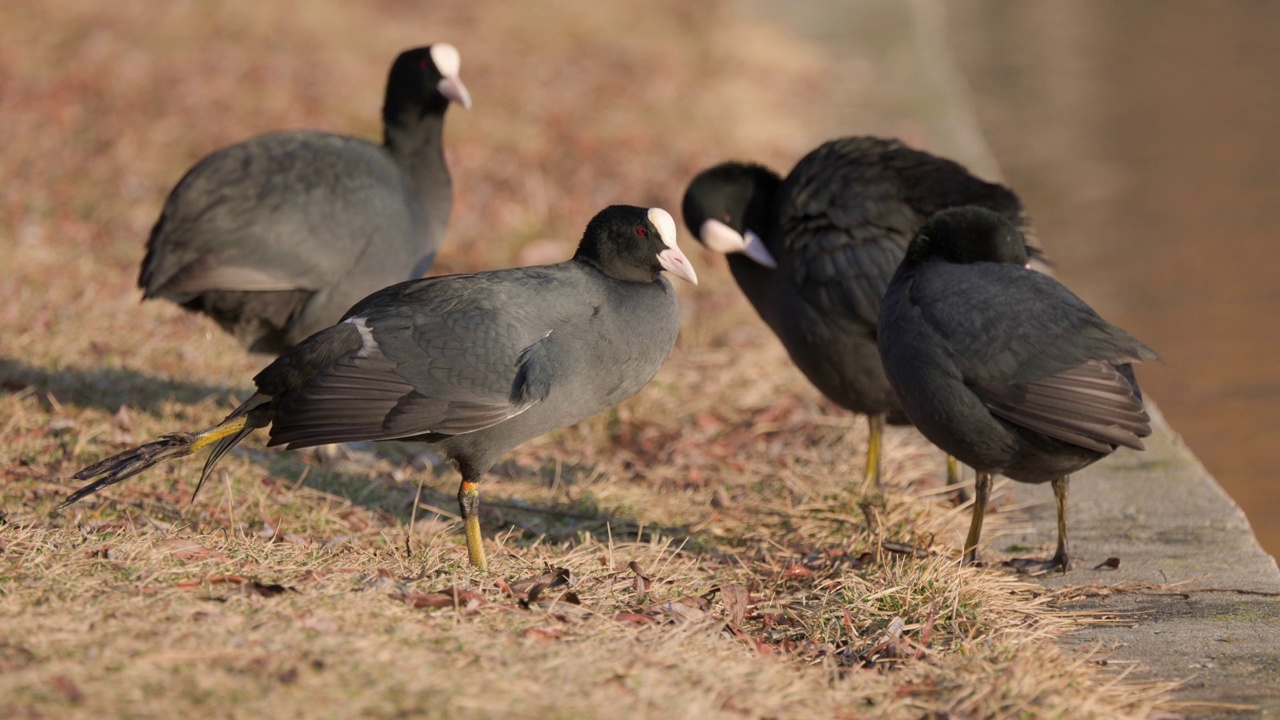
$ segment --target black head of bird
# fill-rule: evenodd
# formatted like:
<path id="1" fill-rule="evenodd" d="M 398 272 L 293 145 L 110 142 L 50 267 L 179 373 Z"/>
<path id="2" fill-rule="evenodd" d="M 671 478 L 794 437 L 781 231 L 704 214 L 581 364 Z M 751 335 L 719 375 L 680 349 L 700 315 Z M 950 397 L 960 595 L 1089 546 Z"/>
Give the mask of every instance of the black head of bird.
<path id="1" fill-rule="evenodd" d="M 461 55 L 452 44 L 437 43 L 432 45 L 403 51 L 395 60 L 389 73 L 383 111 L 384 121 L 393 126 L 402 121 L 402 114 L 422 115 L 443 113 L 450 103 L 457 103 L 467 109 L 471 108 L 471 97 L 460 76 Z"/>
<path id="2" fill-rule="evenodd" d="M 726 162 L 700 172 L 691 182 L 682 200 L 682 212 L 686 225 L 699 241 L 710 250 L 730 256 L 739 255 L 766 269 L 776 269 L 777 263 L 766 243 L 770 223 L 774 222 L 773 214 L 781 179 L 775 172 L 761 165 L 737 162 Z"/>

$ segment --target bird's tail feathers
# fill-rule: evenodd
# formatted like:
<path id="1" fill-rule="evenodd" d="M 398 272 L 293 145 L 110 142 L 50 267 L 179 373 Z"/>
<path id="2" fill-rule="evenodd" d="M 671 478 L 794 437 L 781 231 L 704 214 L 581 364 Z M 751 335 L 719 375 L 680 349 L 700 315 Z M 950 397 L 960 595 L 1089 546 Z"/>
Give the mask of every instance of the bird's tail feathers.
<path id="1" fill-rule="evenodd" d="M 242 412 L 246 407 L 242 406 L 220 424 L 194 433 L 183 432 L 166 434 L 154 441 L 125 451 L 88 466 L 73 475 L 76 480 L 93 480 L 69 496 L 58 508 L 64 508 L 110 485 L 120 482 L 162 462 L 190 455 L 208 446 L 213 445 L 212 452 L 203 469 L 197 492 L 216 464 L 230 449 L 252 432 L 267 423 L 258 413 Z"/>

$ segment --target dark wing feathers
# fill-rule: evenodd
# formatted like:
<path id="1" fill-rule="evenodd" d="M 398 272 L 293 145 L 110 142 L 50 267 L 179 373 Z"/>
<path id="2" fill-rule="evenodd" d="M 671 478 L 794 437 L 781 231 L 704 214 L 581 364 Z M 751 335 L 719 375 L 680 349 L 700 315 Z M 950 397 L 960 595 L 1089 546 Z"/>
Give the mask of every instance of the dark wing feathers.
<path id="1" fill-rule="evenodd" d="M 1025 383 L 976 385 L 970 387 L 993 414 L 1007 421 L 1078 446 L 1108 454 L 1119 446 L 1143 450 L 1141 439 L 1151 433 L 1149 417 L 1129 380 L 1110 362 L 1094 360 L 1064 371 Z"/>
<path id="2" fill-rule="evenodd" d="M 288 131 L 258 136 L 203 157 L 175 186 L 150 237 L 139 281 L 148 295 L 187 295 L 214 290 L 244 290 L 319 289 L 341 278 L 356 262 L 370 240 L 368 231 L 351 225 L 353 207 L 390 225 L 406 215 L 399 196 L 388 191 L 404 184 L 381 147 L 356 138 L 308 131 Z M 323 239 L 323 252 L 300 252 L 301 248 L 315 247 L 318 237 Z"/>
<path id="3" fill-rule="evenodd" d="M 448 289 L 424 293 L 443 279 L 408 282 L 395 293 L 395 302 L 363 302 L 351 311 L 346 321 L 326 332 L 359 333 L 359 344 L 317 368 L 312 367 L 304 380 L 278 394 L 270 444 L 296 447 L 337 442 L 404 438 L 430 434 L 451 435 L 483 430 L 518 414 L 548 396 L 553 369 L 545 351 L 551 333 L 522 321 L 520 306 L 497 298 L 493 303 L 448 301 Z"/>
<path id="4" fill-rule="evenodd" d="M 549 394 L 553 377 L 553 366 L 547 354 L 547 342 L 551 335 L 551 331 L 522 351 L 517 361 L 518 370 L 509 400 L 513 406 L 523 408 L 545 399 Z"/>
<path id="5" fill-rule="evenodd" d="M 930 214 L 940 209 L 961 205 L 982 205 L 1022 224 L 1020 203 L 1012 192 L 1000 185 L 986 182 L 969 174 L 962 165 L 904 146 L 896 141 L 870 137 L 853 137 L 825 143 L 801 160 L 784 182 L 778 203 L 779 229 L 792 278 L 809 302 L 826 312 L 855 317 L 873 328 L 877 322 L 882 298 L 913 234 Z"/>
<path id="6" fill-rule="evenodd" d="M 910 300 L 946 352 L 954 372 L 997 418 L 1097 452 L 1110 453 L 1118 446 L 1142 449 L 1140 438 L 1151 434 L 1149 419 L 1127 363 L 1156 357 L 1154 352 L 1128 333 L 1107 323 L 1071 292 L 1048 276 L 1014 265 L 985 263 L 961 264 L 934 263 L 920 271 L 929 274 L 929 282 L 913 281 L 908 290 Z"/>
<path id="7" fill-rule="evenodd" d="M 1108 323 L 1069 290 L 1046 275 L 1014 265 L 986 263 L 960 265 L 935 262 L 924 271 L 930 274 L 929 282 L 913 282 L 908 291 L 911 302 L 930 329 L 950 351 L 950 357 L 960 378 L 970 386 L 1026 383 L 1066 371 L 1092 360 L 1104 360 L 1117 365 L 1155 358 L 1157 354 L 1127 332 Z"/>

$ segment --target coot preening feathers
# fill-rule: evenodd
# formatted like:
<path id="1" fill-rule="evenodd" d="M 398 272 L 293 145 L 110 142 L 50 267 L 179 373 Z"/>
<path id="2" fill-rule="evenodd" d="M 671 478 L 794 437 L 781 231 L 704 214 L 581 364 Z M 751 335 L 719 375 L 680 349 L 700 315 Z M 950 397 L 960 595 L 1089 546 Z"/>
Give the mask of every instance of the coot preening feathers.
<path id="1" fill-rule="evenodd" d="M 731 273 L 756 310 L 783 343 L 796 365 L 823 394 L 845 408 L 868 416 L 870 431 L 865 476 L 879 482 L 882 426 L 885 415 L 900 415 L 900 407 L 884 374 L 876 344 L 881 299 L 910 239 L 931 213 L 950 207 L 973 204 L 986 207 L 1019 224 L 1024 222 L 1018 197 L 1006 187 L 976 178 L 958 163 L 910 148 L 895 140 L 867 137 L 849 137 L 826 142 L 801 159 L 785 180 L 764 166 L 731 161 L 700 172 L 686 190 L 682 208 L 687 227 L 710 249 L 727 254 Z"/>
<path id="2" fill-rule="evenodd" d="M 382 289 L 355 305 L 341 322 L 306 339 L 255 376 L 257 392 L 218 425 L 196 433 L 173 433 L 85 468 L 74 477 L 92 482 L 70 496 L 64 506 L 165 460 L 214 446 L 201 475 L 201 484 L 222 455 L 254 430 L 270 425 L 270 444 L 294 448 L 350 441 L 411 440 L 428 443 L 456 464 L 462 475 L 459 498 L 471 564 L 487 569 L 478 520 L 478 482 L 502 455 L 526 440 L 592 416 L 632 396 L 653 377 L 674 345 L 678 330 L 677 298 L 663 270 L 696 284 L 696 274 L 677 245 L 674 219 L 664 210 L 613 205 L 592 218 L 572 259 L 559 264 L 408 281 Z"/>
<path id="3" fill-rule="evenodd" d="M 1054 558 L 1038 567 L 1069 569 L 1070 559 L 1065 521 L 1068 475 L 1124 447 L 1141 450 L 1151 428 L 1130 363 L 1157 357 L 1153 351 L 1124 330 L 1114 327 L 1054 279 L 1022 267 L 1024 239 L 1013 223 L 983 208 L 957 208 L 935 214 L 916 234 L 886 293 L 880 315 L 880 349 L 887 375 L 908 417 L 928 439 L 978 472 L 973 519 L 965 547 L 965 560 L 974 560 L 993 474 L 1028 483 L 1052 482 L 1057 502 L 1059 540 Z"/>
<path id="4" fill-rule="evenodd" d="M 402 52 L 389 72 L 383 111 L 384 141 L 381 145 L 350 136 L 312 131 L 287 131 L 264 134 L 214 152 L 194 165 L 172 190 L 150 236 L 139 279 L 145 298 L 162 297 L 210 316 L 251 351 L 278 354 L 335 322 L 359 299 L 390 284 L 423 275 L 433 260 L 444 236 L 452 201 L 452 186 L 441 147 L 444 114 L 451 101 L 470 107 L 469 95 L 459 76 L 460 57 L 453 45 L 437 44 Z"/>

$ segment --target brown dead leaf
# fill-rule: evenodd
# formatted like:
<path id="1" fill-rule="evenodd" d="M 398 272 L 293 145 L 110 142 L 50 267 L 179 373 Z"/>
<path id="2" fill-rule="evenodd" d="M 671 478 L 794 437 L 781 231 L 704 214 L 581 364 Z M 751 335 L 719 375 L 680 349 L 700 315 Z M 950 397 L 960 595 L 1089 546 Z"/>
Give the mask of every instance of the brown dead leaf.
<path id="1" fill-rule="evenodd" d="M 72 680 L 65 675 L 58 674 L 52 678 L 52 682 L 54 690 L 64 697 L 67 701 L 73 704 L 78 704 L 84 701 L 84 694 Z"/>
<path id="2" fill-rule="evenodd" d="M 695 424 L 698 429 L 708 433 L 714 433 L 718 432 L 725 427 L 725 422 L 712 413 L 706 412 L 702 412 L 695 415 L 694 420 Z"/>
<path id="3" fill-rule="evenodd" d="M 812 570 L 801 565 L 797 564 L 791 564 L 785 569 L 783 575 L 785 579 L 796 580 L 808 578 L 814 574 Z"/>
<path id="4" fill-rule="evenodd" d="M 182 538 L 170 538 L 154 543 L 152 548 L 163 554 L 169 554 L 179 559 L 188 560 L 198 560 L 211 559 L 230 563 L 230 559 L 214 550 L 193 541 Z"/>
<path id="5" fill-rule="evenodd" d="M 615 621 L 626 624 L 633 624 L 637 625 L 657 622 L 657 618 L 653 616 L 636 612 L 619 612 L 614 617 Z"/>
<path id="6" fill-rule="evenodd" d="M 634 587 L 637 596 L 636 603 L 642 603 L 647 599 L 647 595 L 652 583 L 651 579 L 644 575 L 642 568 L 637 562 L 631 561 L 628 566 L 631 571 L 635 574 Z"/>
<path id="7" fill-rule="evenodd" d="M 1093 568 L 1094 570 L 1107 569 L 1119 569 L 1121 561 L 1119 557 L 1110 557 Z"/>
<path id="8" fill-rule="evenodd" d="M 518 599 L 518 603 L 521 608 L 528 610 L 536 608 L 542 610 L 563 615 L 560 619 L 568 620 L 571 616 L 580 614 L 580 611 L 570 612 L 566 605 L 581 606 L 581 600 L 578 594 L 571 590 L 567 590 L 554 597 L 543 597 L 544 593 L 554 587 L 554 583 L 550 585 L 537 584 L 529 590 L 527 597 Z"/>
<path id="9" fill-rule="evenodd" d="M 732 626 L 740 626 L 745 616 L 750 600 L 749 593 L 745 587 L 737 583 L 728 583 L 720 588 L 720 596 L 725 608 L 726 620 Z"/>
<path id="10" fill-rule="evenodd" d="M 528 595 L 536 586 L 542 586 L 541 591 L 552 588 L 563 586 L 574 586 L 578 581 L 568 569 L 561 567 L 553 567 L 547 572 L 534 577 L 524 579 L 511 584 L 507 590 L 514 595 Z"/>
<path id="11" fill-rule="evenodd" d="M 488 603 L 478 592 L 453 587 L 441 592 L 422 593 L 412 592 L 396 592 L 389 595 L 394 599 L 399 600 L 415 608 L 459 607 L 466 610 L 471 610 Z"/>
<path id="12" fill-rule="evenodd" d="M 895 617 L 889 624 L 885 631 L 874 645 L 861 655 L 868 664 L 875 663 L 878 659 L 893 658 L 901 656 L 900 647 L 902 643 L 902 635 L 906 624 L 901 617 Z"/>
<path id="13" fill-rule="evenodd" d="M 103 544 L 87 548 L 82 552 L 88 558 L 112 559 L 112 553 L 113 549 L 111 546 Z"/>
<path id="14" fill-rule="evenodd" d="M 525 638 L 542 641 L 560 640 L 565 634 L 562 630 L 554 628 L 527 628 L 520 635 Z"/>
<path id="15" fill-rule="evenodd" d="M 652 607 L 652 609 L 668 617 L 673 621 L 685 623 L 698 623 L 707 619 L 706 602 L 698 598 L 684 597 Z"/>

